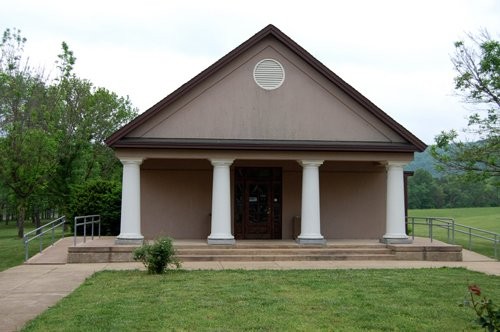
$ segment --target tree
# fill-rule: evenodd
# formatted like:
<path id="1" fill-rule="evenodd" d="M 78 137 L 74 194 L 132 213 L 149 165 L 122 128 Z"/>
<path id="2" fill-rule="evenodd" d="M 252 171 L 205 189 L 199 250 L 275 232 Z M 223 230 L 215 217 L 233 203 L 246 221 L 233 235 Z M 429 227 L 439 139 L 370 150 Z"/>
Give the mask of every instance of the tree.
<path id="1" fill-rule="evenodd" d="M 50 112 L 52 99 L 47 93 L 45 78 L 25 64 L 21 65 L 22 52 L 26 39 L 22 37 L 18 29 L 11 32 L 8 28 L 4 34 L 0 47 L 1 51 L 0 66 L 0 163 L 0 180 L 13 193 L 17 211 L 18 236 L 22 237 L 24 233 L 24 221 L 30 199 L 47 185 L 56 164 L 56 141 L 50 134 L 54 128 L 47 120 L 46 114 Z"/>
<path id="2" fill-rule="evenodd" d="M 460 41 L 455 43 L 455 52 L 451 60 L 457 74 L 455 78 L 455 88 L 462 96 L 465 102 L 474 105 L 474 112 L 469 117 L 467 132 L 473 136 L 474 142 L 464 142 L 458 139 L 458 133 L 454 130 L 442 133 L 436 137 L 436 145 L 432 148 L 431 153 L 438 160 L 441 169 L 472 176 L 494 177 L 498 178 L 500 174 L 500 125 L 499 121 L 500 113 L 500 42 L 491 38 L 487 31 L 483 31 L 477 36 L 468 34 L 468 42 Z"/>
<path id="3" fill-rule="evenodd" d="M 96 178 L 108 180 L 117 177 L 116 173 L 120 174 L 121 168 L 111 149 L 104 144 L 105 139 L 120 127 L 131 120 L 138 113 L 128 98 L 120 97 L 104 88 L 94 86 L 90 81 L 77 77 L 72 70 L 77 60 L 67 44 L 62 42 L 62 52 L 58 57 L 58 67 L 60 71 L 55 84 L 51 87 L 57 96 L 57 103 L 54 111 L 57 116 L 58 130 L 58 163 L 56 169 L 56 174 L 51 184 L 51 195 L 57 199 L 56 203 L 63 212 L 67 209 L 71 193 L 74 186 Z"/>
<path id="4" fill-rule="evenodd" d="M 0 49 L 0 186 L 8 191 L 2 195 L 12 198 L 16 206 L 18 236 L 22 238 L 24 231 L 24 221 L 28 213 L 39 224 L 41 210 L 47 206 L 58 207 L 60 211 L 65 211 L 69 203 L 72 188 L 92 179 L 117 179 L 121 169 L 111 150 L 103 143 L 106 137 L 133 118 L 137 113 L 128 98 L 120 97 L 104 88 L 96 87 L 89 81 L 78 77 L 72 72 L 76 59 L 66 42 L 62 44 L 62 52 L 58 57 L 59 74 L 52 82 L 40 72 L 30 68 L 27 62 L 23 63 L 23 52 L 26 38 L 22 37 L 20 31 L 7 29 L 4 33 Z"/>
<path id="5" fill-rule="evenodd" d="M 442 187 L 437 184 L 437 180 L 432 177 L 431 173 L 423 169 L 417 169 L 414 174 L 414 175 L 409 178 L 408 203 L 410 208 L 428 209 L 429 208 L 439 208 L 443 206 L 445 198 Z"/>
<path id="6" fill-rule="evenodd" d="M 96 210 L 100 214 L 101 220 L 101 235 L 118 235 L 120 230 L 121 200 L 121 182 L 117 181 L 97 180 L 90 180 L 83 184 L 75 186 L 71 198 L 68 209 L 68 217 L 72 219 L 77 216 L 96 214 Z"/>

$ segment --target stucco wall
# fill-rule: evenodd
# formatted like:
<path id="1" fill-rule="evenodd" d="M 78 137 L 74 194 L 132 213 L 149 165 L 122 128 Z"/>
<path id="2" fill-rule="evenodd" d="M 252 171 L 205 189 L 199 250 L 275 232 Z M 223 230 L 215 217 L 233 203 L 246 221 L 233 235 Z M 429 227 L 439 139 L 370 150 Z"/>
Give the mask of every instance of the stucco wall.
<path id="1" fill-rule="evenodd" d="M 167 235 L 180 239 L 206 239 L 210 232 L 212 170 L 208 161 L 180 161 L 150 160 L 145 162 L 141 174 L 141 225 L 143 235 L 149 239 L 162 235 Z M 355 239 L 370 239 L 382 237 L 385 230 L 385 193 L 386 177 L 383 167 L 366 163 L 338 163 L 328 162 L 320 168 L 321 220 L 321 230 L 324 237 L 330 239 L 344 238 Z M 282 234 L 284 239 L 292 239 L 293 229 L 292 218 L 301 212 L 301 187 L 302 175 L 300 167 L 295 161 L 270 163 L 256 162 L 235 162 L 240 166 L 256 166 L 283 167 Z"/>
<path id="2" fill-rule="evenodd" d="M 380 172 L 320 172 L 320 180 L 321 230 L 324 237 L 330 239 L 339 239 L 343 238 L 354 239 L 374 239 L 381 238 L 385 231 L 386 173 Z"/>
<path id="3" fill-rule="evenodd" d="M 212 172 L 208 170 L 141 170 L 141 230 L 146 239 L 151 239 L 161 235 L 165 235 L 181 239 L 206 239 L 210 232 L 211 194 L 212 182 Z"/>

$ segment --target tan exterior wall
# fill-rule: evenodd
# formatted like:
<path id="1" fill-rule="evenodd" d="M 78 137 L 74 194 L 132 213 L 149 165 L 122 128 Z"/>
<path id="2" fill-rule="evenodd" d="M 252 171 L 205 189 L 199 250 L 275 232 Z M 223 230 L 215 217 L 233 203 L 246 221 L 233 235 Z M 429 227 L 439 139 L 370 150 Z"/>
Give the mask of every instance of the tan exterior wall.
<path id="1" fill-rule="evenodd" d="M 191 91 L 133 131 L 126 137 L 163 138 L 257 139 L 272 140 L 315 140 L 361 142 L 404 142 L 405 140 L 320 74 L 287 48 L 272 38 L 268 38 L 243 54 L 207 79 Z M 267 58 L 276 59 L 283 65 L 286 79 L 280 88 L 270 91 L 260 88 L 253 80 L 253 69 L 258 62 Z"/>
<path id="2" fill-rule="evenodd" d="M 329 239 L 377 239 L 382 237 L 385 232 L 386 202 L 386 173 L 380 172 L 358 172 L 354 173 L 342 172 L 320 172 L 320 181 L 321 229 L 323 237 Z"/>
<path id="3" fill-rule="evenodd" d="M 233 150 L 229 151 L 225 150 L 203 150 L 161 149 L 142 149 L 118 148 L 114 152 L 118 158 L 130 158 L 161 159 L 204 159 L 208 164 L 208 159 L 231 159 L 239 161 L 244 160 L 252 162 L 256 160 L 275 161 L 292 161 L 309 159 L 312 160 L 321 160 L 347 162 L 376 162 L 383 163 L 387 161 L 392 161 L 411 162 L 414 156 L 414 152 L 349 152 L 295 151 L 257 151 Z M 190 166 L 190 163 L 185 164 Z"/>
<path id="4" fill-rule="evenodd" d="M 164 235 L 180 239 L 206 239 L 210 233 L 210 226 L 212 175 L 212 168 L 207 160 L 146 160 L 141 169 L 141 226 L 143 235 L 148 239 Z M 386 178 L 384 168 L 375 163 L 342 163 L 326 162 L 320 169 L 321 219 L 321 230 L 324 237 L 330 239 L 370 239 L 382 237 L 385 229 L 385 192 Z M 294 161 L 279 162 L 253 161 L 236 161 L 233 167 L 251 166 L 258 167 L 283 167 L 282 236 L 285 240 L 293 237 L 293 217 L 301 213 L 301 187 L 302 175 L 300 166 Z"/>
<path id="5" fill-rule="evenodd" d="M 301 212 L 301 199 L 302 177 L 301 171 L 283 171 L 283 192 L 282 225 L 282 235 L 283 239 L 289 239 L 293 238 L 293 218 L 296 216 L 300 216 Z"/>
<path id="6" fill-rule="evenodd" d="M 141 172 L 141 230 L 146 239 L 150 239 L 166 235 L 180 239 L 206 239 L 210 232 L 211 195 L 212 181 L 212 170 L 172 170 L 144 169 Z"/>

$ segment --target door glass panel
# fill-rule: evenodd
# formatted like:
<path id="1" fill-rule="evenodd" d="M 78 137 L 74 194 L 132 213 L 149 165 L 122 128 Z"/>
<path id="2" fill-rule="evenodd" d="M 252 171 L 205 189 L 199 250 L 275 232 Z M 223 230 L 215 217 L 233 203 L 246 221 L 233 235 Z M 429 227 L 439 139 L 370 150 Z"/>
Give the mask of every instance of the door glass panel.
<path id="1" fill-rule="evenodd" d="M 253 224 L 264 224 L 268 222 L 269 215 L 270 211 L 269 206 L 269 185 L 266 183 L 249 183 L 248 186 L 249 191 L 248 194 L 248 214 L 249 222 Z"/>
<path id="2" fill-rule="evenodd" d="M 244 209 L 245 189 L 244 183 L 240 182 L 236 182 L 235 197 L 235 223 L 240 224 L 243 222 Z"/>

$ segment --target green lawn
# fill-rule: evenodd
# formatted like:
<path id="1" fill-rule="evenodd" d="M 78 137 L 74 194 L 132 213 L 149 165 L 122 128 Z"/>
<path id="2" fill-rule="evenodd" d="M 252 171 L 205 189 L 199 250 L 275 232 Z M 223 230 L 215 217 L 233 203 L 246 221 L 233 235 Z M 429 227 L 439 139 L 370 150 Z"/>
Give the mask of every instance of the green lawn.
<path id="1" fill-rule="evenodd" d="M 500 207 L 488 207 L 484 208 L 469 208 L 439 209 L 411 210 L 408 213 L 410 217 L 444 217 L 453 218 L 456 223 L 463 224 L 469 226 L 486 230 L 500 234 Z M 472 246 L 472 250 L 491 257 L 494 257 L 493 243 L 481 239 L 473 238 Z M 454 241 L 468 249 L 469 247 L 467 234 L 457 234 Z M 427 236 L 429 231 L 427 226 L 420 225 L 415 227 L 415 236 Z M 444 230 L 434 229 L 433 232 L 437 239 L 447 241 L 447 232 Z M 498 247 L 498 254 L 500 257 L 500 244 Z"/>
<path id="2" fill-rule="evenodd" d="M 25 253 L 23 241 L 17 237 L 17 228 L 15 222 L 11 222 L 7 226 L 3 221 L 0 225 L 0 272 L 9 268 L 23 263 Z M 29 245 L 29 253 L 31 257 L 37 253 L 39 249 L 39 240 L 33 240 Z M 50 234 L 45 234 L 43 241 L 43 248 L 46 248 L 51 242 L 51 238 Z M 25 233 L 34 229 L 31 223 L 27 223 L 25 229 Z M 55 234 L 57 238 L 61 238 L 61 232 L 59 227 Z"/>
<path id="3" fill-rule="evenodd" d="M 318 330 L 341 331 L 463 331 L 478 330 L 473 322 L 475 315 L 471 309 L 457 306 L 464 300 L 468 283 L 477 283 L 487 295 L 495 299 L 500 299 L 500 278 L 462 269 L 441 268 L 437 269 L 392 270 L 329 270 L 245 271 L 241 270 L 211 271 L 171 271 L 164 276 L 150 275 L 140 271 L 106 271 L 95 274 L 74 292 L 25 326 L 24 331 L 248 331 L 314 331 Z"/>

